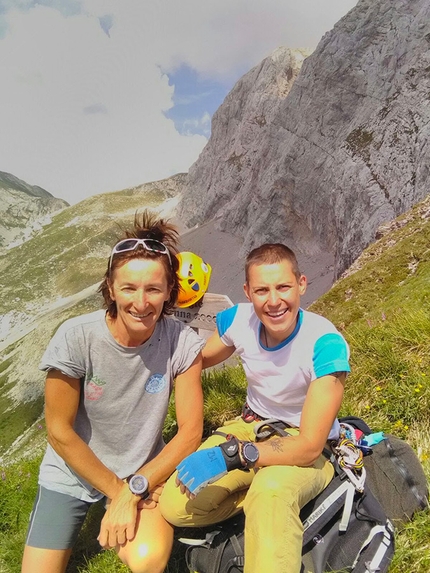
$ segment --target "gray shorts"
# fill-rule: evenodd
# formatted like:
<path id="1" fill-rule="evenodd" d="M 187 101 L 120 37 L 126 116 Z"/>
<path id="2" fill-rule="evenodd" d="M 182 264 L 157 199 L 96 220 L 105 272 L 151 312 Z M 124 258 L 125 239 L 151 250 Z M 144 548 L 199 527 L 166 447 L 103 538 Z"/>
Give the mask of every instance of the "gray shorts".
<path id="1" fill-rule="evenodd" d="M 80 500 L 69 495 L 49 490 L 39 485 L 30 520 L 27 534 L 26 545 L 33 547 L 62 550 L 72 548 L 76 541 L 80 530 L 90 507 L 92 503 Z"/>

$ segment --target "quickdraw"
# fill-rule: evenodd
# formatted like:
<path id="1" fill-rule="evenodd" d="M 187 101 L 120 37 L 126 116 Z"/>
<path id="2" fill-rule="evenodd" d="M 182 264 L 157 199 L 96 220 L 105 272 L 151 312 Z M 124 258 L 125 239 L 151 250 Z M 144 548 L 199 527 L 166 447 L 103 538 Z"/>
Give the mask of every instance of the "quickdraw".
<path id="1" fill-rule="evenodd" d="M 338 464 L 348 476 L 350 480 L 354 485 L 358 492 L 362 492 L 364 489 L 364 485 L 366 477 L 366 471 L 364 467 L 363 457 L 363 453 L 355 443 L 350 439 L 346 439 L 344 438 L 339 441 L 337 445 L 332 446 Z"/>

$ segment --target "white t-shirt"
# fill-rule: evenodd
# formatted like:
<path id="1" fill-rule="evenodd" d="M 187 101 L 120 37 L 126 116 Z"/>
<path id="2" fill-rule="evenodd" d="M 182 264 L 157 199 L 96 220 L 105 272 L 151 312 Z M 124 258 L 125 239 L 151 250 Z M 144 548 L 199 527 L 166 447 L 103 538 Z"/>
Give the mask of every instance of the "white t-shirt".
<path id="1" fill-rule="evenodd" d="M 248 383 L 247 400 L 248 406 L 263 418 L 277 418 L 299 428 L 302 409 L 310 383 L 317 378 L 336 372 L 349 372 L 349 351 L 347 343 L 331 322 L 319 315 L 300 309 L 296 328 L 290 336 L 276 347 L 266 348 L 260 341 L 260 332 L 262 325 L 251 303 L 242 303 L 217 314 L 217 329 L 222 342 L 227 346 L 234 346 L 242 360 Z M 339 425 L 336 419 L 329 436 L 330 440 L 338 437 Z"/>

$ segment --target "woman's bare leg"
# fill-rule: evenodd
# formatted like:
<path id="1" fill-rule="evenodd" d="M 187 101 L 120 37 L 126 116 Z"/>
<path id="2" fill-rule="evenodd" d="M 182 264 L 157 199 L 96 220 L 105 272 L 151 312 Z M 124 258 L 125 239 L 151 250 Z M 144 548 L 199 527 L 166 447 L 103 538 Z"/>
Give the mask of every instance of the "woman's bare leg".
<path id="1" fill-rule="evenodd" d="M 33 547 L 26 545 L 24 550 L 21 573 L 64 573 L 71 554 L 72 549 L 60 550 L 56 550 Z"/>
<path id="2" fill-rule="evenodd" d="M 122 561 L 130 568 L 133 573 L 163 573 L 169 559 L 173 543 L 173 527 L 162 517 L 158 504 L 151 509 L 147 508 L 138 510 L 137 527 L 137 532 L 133 540 L 128 542 L 117 549 L 118 554 Z"/>

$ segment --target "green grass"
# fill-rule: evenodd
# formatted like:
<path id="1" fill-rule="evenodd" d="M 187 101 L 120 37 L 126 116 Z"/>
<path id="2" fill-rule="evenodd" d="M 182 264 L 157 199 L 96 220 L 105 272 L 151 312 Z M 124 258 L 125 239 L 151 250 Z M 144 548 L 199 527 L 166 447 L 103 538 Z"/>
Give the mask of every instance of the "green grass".
<path id="1" fill-rule="evenodd" d="M 425 308 L 416 309 L 406 306 L 399 312 L 388 310 L 374 319 L 352 325 L 345 333 L 347 339 L 353 351 L 351 355 L 352 372 L 347 381 L 347 391 L 342 410 L 355 411 L 359 416 L 372 418 L 373 424 L 382 430 L 400 432 L 403 437 L 407 437 L 407 430 L 417 424 L 421 425 L 429 421 L 430 385 L 430 311 Z"/>
<path id="2" fill-rule="evenodd" d="M 40 458 L 24 460 L 10 466 L 0 468 L 0 571 L 11 572 L 20 570 L 20 564 L 25 533 L 30 511 L 33 503 L 37 484 L 37 477 Z"/>
<path id="3" fill-rule="evenodd" d="M 18 404 L 14 404 L 9 395 L 8 391 L 12 389 L 12 385 L 8 379 L 8 375 L 13 365 L 13 358 L 11 357 L 0 363 L 0 410 L 2 414 L 0 418 L 0 453 L 28 428 L 40 417 L 43 407 L 43 398 L 41 395 L 37 400 L 25 403 Z"/>
<path id="4" fill-rule="evenodd" d="M 38 420 L 43 409 L 43 398 L 42 396 L 35 401 L 21 404 L 12 409 L 7 409 L 2 415 L 0 422 L 0 434 L 1 438 L 0 445 L 0 453 L 16 439 L 17 435 L 21 435 L 23 431 L 32 426 L 36 420 Z M 0 408 L 4 407 L 5 400 L 3 396 L 0 399 Z"/>

